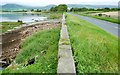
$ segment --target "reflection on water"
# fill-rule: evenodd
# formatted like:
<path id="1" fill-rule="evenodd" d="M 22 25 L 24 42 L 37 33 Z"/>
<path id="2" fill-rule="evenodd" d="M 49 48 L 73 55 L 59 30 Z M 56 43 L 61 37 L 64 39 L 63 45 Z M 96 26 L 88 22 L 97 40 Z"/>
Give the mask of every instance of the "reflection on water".
<path id="1" fill-rule="evenodd" d="M 15 22 L 19 20 L 22 20 L 24 22 L 34 22 L 36 19 L 37 21 L 46 19 L 47 17 L 44 16 L 40 14 L 35 14 L 21 13 L 3 13 L 1 14 L 0 15 L 0 22 L 7 21 Z"/>

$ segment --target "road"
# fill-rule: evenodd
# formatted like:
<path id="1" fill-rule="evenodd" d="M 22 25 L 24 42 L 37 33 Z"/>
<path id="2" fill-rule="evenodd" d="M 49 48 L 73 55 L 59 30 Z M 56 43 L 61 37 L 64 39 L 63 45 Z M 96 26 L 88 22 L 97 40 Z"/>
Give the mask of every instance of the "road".
<path id="1" fill-rule="evenodd" d="M 120 35 L 118 35 L 118 31 L 120 31 L 120 25 L 106 21 L 101 20 L 89 17 L 79 15 L 75 14 L 71 14 L 78 17 L 89 22 L 94 25 L 99 27 L 104 30 L 113 35 L 120 38 Z"/>

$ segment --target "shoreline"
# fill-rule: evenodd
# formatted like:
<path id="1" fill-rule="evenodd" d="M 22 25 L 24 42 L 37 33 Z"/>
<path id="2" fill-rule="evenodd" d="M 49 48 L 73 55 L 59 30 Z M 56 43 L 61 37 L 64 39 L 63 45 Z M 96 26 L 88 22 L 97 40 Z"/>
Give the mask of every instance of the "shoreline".
<path id="1" fill-rule="evenodd" d="M 11 13 L 21 13 L 32 14 L 40 14 L 44 12 L 0 12 L 0 14 L 4 14 Z"/>

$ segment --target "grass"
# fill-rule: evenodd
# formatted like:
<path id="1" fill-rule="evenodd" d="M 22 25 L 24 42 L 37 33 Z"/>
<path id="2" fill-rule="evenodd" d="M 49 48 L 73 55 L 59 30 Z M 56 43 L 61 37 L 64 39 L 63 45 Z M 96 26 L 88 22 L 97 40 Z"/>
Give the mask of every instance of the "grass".
<path id="1" fill-rule="evenodd" d="M 0 22 L 0 29 L 2 32 L 3 33 L 8 31 L 9 30 L 13 29 L 15 27 L 19 26 L 23 24 L 22 22 Z"/>
<path id="2" fill-rule="evenodd" d="M 86 14 L 98 13 L 101 13 L 105 11 L 85 11 L 83 12 L 75 12 L 79 14 L 79 13 Z"/>
<path id="3" fill-rule="evenodd" d="M 102 20 L 107 21 L 114 23 L 120 24 L 120 21 L 117 19 L 109 17 L 102 16 L 98 16 L 90 15 L 90 13 L 85 13 L 83 14 L 79 14 L 81 15 L 90 17 Z"/>
<path id="4" fill-rule="evenodd" d="M 11 63 L 14 65 L 7 67 L 4 71 L 3 69 L 3 73 L 56 73 L 57 71 L 57 64 L 58 58 L 57 60 L 58 48 L 58 44 L 59 38 L 60 28 L 55 28 L 57 29 L 46 30 L 48 31 L 42 31 L 38 32 L 33 35 L 29 37 L 22 43 L 20 52 L 17 54 L 16 59 L 15 58 L 16 63 Z M 30 59 L 34 57 L 36 57 L 36 60 L 34 64 L 26 66 L 27 67 L 23 66 L 27 63 L 27 61 Z"/>
<path id="5" fill-rule="evenodd" d="M 49 13 L 50 15 L 49 14 L 48 19 L 60 19 L 62 17 L 62 13 Z"/>
<path id="6" fill-rule="evenodd" d="M 69 36 L 70 34 L 70 39 L 73 51 L 74 57 L 77 73 L 114 73 L 118 72 L 118 38 L 114 36 L 113 36 L 105 31 L 87 22 L 86 21 L 74 16 L 70 14 L 67 14 L 66 23 L 68 28 Z"/>
<path id="7" fill-rule="evenodd" d="M 108 21 L 114 23 L 120 24 L 120 21 L 117 19 L 109 17 L 106 17 L 102 16 L 104 17 L 100 16 L 102 17 L 98 16 L 89 16 L 91 17 L 103 20 Z"/>

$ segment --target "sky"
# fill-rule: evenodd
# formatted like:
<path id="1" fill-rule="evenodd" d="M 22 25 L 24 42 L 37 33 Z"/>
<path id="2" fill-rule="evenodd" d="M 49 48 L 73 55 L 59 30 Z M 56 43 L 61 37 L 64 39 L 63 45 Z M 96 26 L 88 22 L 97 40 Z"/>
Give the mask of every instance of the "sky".
<path id="1" fill-rule="evenodd" d="M 120 0 L 0 0 L 0 5 L 5 5 L 3 4 L 11 3 L 23 5 L 32 6 L 45 6 L 51 4 L 56 4 L 54 5 L 63 4 L 85 4 L 98 5 L 118 5 L 118 3 Z"/>

